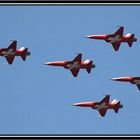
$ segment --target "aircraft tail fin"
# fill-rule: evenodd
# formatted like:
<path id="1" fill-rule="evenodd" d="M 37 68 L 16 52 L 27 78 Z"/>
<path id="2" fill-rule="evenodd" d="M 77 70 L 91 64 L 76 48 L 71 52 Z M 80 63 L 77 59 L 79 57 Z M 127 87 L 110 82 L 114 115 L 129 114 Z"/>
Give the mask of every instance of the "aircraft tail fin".
<path id="1" fill-rule="evenodd" d="M 22 57 L 23 61 L 27 60 L 26 59 L 26 55 L 28 50 L 28 48 L 22 48 L 23 50 L 21 57 Z"/>
<path id="2" fill-rule="evenodd" d="M 86 69 L 89 74 L 91 71 L 91 69 L 93 65 L 93 61 L 87 60 L 83 62 L 86 63 L 87 63 L 87 68 Z"/>
<path id="3" fill-rule="evenodd" d="M 132 47 L 133 40 L 134 38 L 134 34 L 130 35 L 130 37 L 128 41 L 129 48 L 130 47 Z"/>

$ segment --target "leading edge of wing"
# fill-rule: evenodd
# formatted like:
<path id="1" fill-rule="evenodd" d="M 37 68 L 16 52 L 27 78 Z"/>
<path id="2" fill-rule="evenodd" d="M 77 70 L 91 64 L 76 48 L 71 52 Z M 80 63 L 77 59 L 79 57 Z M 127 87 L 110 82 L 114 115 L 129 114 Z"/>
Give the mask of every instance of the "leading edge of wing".
<path id="1" fill-rule="evenodd" d="M 16 50 L 17 42 L 18 41 L 14 41 L 9 45 L 8 49 L 14 49 L 14 52 Z"/>
<path id="2" fill-rule="evenodd" d="M 123 35 L 124 27 L 122 26 L 113 34 L 116 35 L 120 35 L 121 38 Z"/>
<path id="3" fill-rule="evenodd" d="M 76 61 L 81 62 L 82 58 L 82 54 L 80 52 L 73 60 L 74 63 Z"/>
<path id="4" fill-rule="evenodd" d="M 105 103 L 109 103 L 110 97 L 110 95 L 106 95 L 100 102 L 100 103 L 105 102 Z"/>

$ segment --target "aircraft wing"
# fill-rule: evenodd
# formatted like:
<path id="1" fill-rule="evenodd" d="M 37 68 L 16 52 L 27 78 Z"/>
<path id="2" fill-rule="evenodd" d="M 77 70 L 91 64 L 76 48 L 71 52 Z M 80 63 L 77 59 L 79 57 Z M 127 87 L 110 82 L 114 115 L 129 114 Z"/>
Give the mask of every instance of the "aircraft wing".
<path id="1" fill-rule="evenodd" d="M 102 99 L 100 103 L 106 102 L 104 103 L 109 103 L 110 97 L 110 95 L 108 95 Z"/>
<path id="2" fill-rule="evenodd" d="M 104 117 L 107 111 L 107 109 L 103 108 L 98 110 L 101 116 Z"/>
<path id="3" fill-rule="evenodd" d="M 113 43 L 112 44 L 112 45 L 115 51 L 118 51 L 120 46 L 121 42 L 115 42 Z"/>
<path id="4" fill-rule="evenodd" d="M 7 62 L 10 64 L 12 64 L 15 56 L 13 55 L 9 55 L 11 56 L 6 56 Z"/>
<path id="5" fill-rule="evenodd" d="M 120 27 L 114 34 L 115 36 L 118 35 L 121 37 L 123 36 L 124 27 Z"/>
<path id="6" fill-rule="evenodd" d="M 137 85 L 137 86 L 140 92 L 140 84 Z"/>
<path id="7" fill-rule="evenodd" d="M 76 77 L 77 77 L 78 73 L 79 73 L 79 69 L 70 69 L 73 76 Z"/>
<path id="8" fill-rule="evenodd" d="M 17 41 L 13 41 L 8 48 L 9 49 L 13 49 L 13 51 L 16 51 Z"/>
<path id="9" fill-rule="evenodd" d="M 77 55 L 73 60 L 73 62 L 78 61 L 80 63 L 82 59 L 82 54 L 81 53 Z"/>

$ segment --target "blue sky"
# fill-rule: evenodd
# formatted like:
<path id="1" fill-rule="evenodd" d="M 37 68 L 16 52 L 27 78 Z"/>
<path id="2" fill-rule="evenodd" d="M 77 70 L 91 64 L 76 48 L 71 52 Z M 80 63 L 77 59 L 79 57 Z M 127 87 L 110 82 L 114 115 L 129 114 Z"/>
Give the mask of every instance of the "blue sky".
<path id="1" fill-rule="evenodd" d="M 139 38 L 140 32 L 139 28 L 140 22 L 140 6 L 0 6 L 0 48 L 7 48 L 11 42 L 10 40 L 17 40 L 17 48 L 26 47 L 31 51 L 31 57 L 30 55 L 24 63 L 20 57 L 15 58 L 13 65 L 8 65 L 5 58 L 1 57 L 0 60 L 1 81 L 0 104 L 0 134 L 85 134 L 140 134 L 140 126 L 139 124 L 140 112 L 139 108 L 140 104 L 140 94 L 135 86 L 128 83 L 115 82 L 108 79 L 115 77 L 124 76 L 140 76 L 139 66 L 140 67 L 139 59 L 140 45 Z M 124 34 L 130 33 L 134 33 L 138 40 L 130 49 L 126 43 L 122 43 L 118 52 L 114 51 L 111 45 L 103 41 L 87 39 L 83 37 L 85 36 L 93 34 L 99 34 L 112 33 L 116 31 L 120 25 L 124 27 Z M 60 67 L 53 67 L 42 64 L 49 61 L 72 60 L 77 52 L 83 52 L 83 60 L 90 59 L 94 61 L 96 68 L 89 74 L 84 70 L 80 70 L 77 78 L 72 77 L 70 71 Z M 87 101 L 100 101 L 104 96 L 104 94 L 111 94 L 111 100 L 116 99 L 120 100 L 124 106 L 117 115 L 113 110 L 108 110 L 105 117 L 100 117 L 98 111 L 88 108 L 83 108 L 72 106 L 73 103 Z"/>

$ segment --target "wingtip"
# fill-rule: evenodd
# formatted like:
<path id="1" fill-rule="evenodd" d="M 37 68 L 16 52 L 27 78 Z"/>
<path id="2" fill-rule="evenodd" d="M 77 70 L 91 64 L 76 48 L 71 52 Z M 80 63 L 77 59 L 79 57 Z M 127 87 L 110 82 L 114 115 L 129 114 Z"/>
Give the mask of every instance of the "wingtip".
<path id="1" fill-rule="evenodd" d="M 80 51 L 79 53 L 77 52 L 74 54 L 82 55 L 82 53 Z"/>
<path id="2" fill-rule="evenodd" d="M 106 97 L 111 95 L 109 94 L 103 94 L 103 96 L 107 96 Z"/>
<path id="3" fill-rule="evenodd" d="M 120 25 L 116 27 L 122 28 L 123 27 L 124 29 L 124 26 Z"/>
<path id="4" fill-rule="evenodd" d="M 17 43 L 17 40 L 9 40 L 16 43 Z"/>

